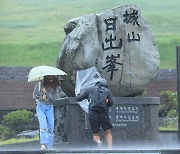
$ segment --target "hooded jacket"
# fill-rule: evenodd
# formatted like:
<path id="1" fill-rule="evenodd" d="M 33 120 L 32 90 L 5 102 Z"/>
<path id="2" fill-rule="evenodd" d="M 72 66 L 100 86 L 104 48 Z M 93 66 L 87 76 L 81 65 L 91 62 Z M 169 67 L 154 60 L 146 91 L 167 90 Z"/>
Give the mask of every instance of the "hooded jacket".
<path id="1" fill-rule="evenodd" d="M 108 112 L 108 108 L 112 106 L 114 102 L 113 100 L 113 96 L 111 91 L 107 88 L 107 85 L 103 83 L 97 82 L 94 86 L 85 90 L 76 96 L 76 100 L 78 101 L 82 101 L 84 99 L 88 99 L 90 102 L 89 106 L 89 110 L 99 111 L 103 111 Z"/>

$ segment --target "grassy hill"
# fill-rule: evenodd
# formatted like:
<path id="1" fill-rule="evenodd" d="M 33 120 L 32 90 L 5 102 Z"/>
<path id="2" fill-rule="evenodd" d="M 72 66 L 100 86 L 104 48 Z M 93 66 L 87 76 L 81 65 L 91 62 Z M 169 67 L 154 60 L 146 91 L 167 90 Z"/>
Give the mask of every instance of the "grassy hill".
<path id="1" fill-rule="evenodd" d="M 66 23 L 72 18 L 78 17 L 90 13 L 94 13 L 98 14 L 118 6 L 126 4 L 136 4 L 140 8 L 142 16 L 147 19 L 155 35 L 155 37 L 159 50 L 161 63 L 160 68 L 176 68 L 176 46 L 180 44 L 180 4 L 180 0 L 158 0 L 154 1 L 144 0 L 44 0 L 1 0 L 0 11 L 0 66 L 34 66 L 43 64 L 54 66 L 56 65 L 56 60 L 65 36 L 63 29 Z"/>

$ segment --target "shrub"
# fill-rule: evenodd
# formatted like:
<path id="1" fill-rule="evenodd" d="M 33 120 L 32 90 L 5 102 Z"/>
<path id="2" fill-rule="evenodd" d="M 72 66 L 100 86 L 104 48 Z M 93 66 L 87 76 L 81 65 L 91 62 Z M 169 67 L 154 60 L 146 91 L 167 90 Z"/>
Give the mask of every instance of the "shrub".
<path id="1" fill-rule="evenodd" d="M 168 112 L 167 117 L 171 118 L 179 116 L 178 115 L 177 110 L 176 109 L 172 109 Z"/>
<path id="2" fill-rule="evenodd" d="M 168 114 L 168 110 L 169 110 L 167 105 L 163 104 L 159 106 L 159 115 L 160 117 L 164 117 Z"/>
<path id="3" fill-rule="evenodd" d="M 31 123 L 32 123 L 32 119 L 33 113 L 29 111 L 23 110 L 19 110 L 11 112 L 6 115 L 3 116 L 3 119 L 2 124 L 7 127 L 11 130 L 12 130 L 16 133 L 18 133 L 24 130 L 25 127 Z"/>
<path id="4" fill-rule="evenodd" d="M 11 137 L 15 135 L 13 130 L 12 130 L 5 126 L 1 125 L 0 126 L 0 140 L 6 140 L 11 138 Z"/>
<path id="5" fill-rule="evenodd" d="M 169 113 L 170 110 L 172 110 L 172 109 L 177 111 L 178 107 L 177 100 L 177 92 L 168 91 L 164 91 L 159 94 L 160 95 L 161 103 L 159 109 L 159 116 L 162 117 L 168 116 L 168 112 L 170 117 L 170 113 L 172 117 L 172 115 L 176 116 L 178 114 L 175 114 L 175 111 L 172 111 Z M 171 113 L 173 112 L 173 114 Z"/>

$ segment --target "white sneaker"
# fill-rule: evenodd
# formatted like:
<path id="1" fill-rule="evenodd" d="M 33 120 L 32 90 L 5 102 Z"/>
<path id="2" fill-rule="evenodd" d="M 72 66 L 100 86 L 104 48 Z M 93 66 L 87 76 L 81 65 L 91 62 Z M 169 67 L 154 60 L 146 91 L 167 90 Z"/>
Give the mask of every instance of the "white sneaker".
<path id="1" fill-rule="evenodd" d="M 43 145 L 45 144 L 41 145 L 41 150 L 46 150 L 47 149 L 45 145 Z"/>
<path id="2" fill-rule="evenodd" d="M 103 149 L 103 145 L 101 141 L 100 140 L 96 143 L 98 144 L 98 149 L 101 150 Z"/>

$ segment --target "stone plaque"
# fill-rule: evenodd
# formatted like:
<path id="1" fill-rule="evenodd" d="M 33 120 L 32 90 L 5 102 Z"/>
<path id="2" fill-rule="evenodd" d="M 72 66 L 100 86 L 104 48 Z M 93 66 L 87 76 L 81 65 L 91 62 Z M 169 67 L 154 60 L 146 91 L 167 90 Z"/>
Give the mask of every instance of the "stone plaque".
<path id="1" fill-rule="evenodd" d="M 113 105 L 115 106 L 111 107 L 109 115 L 110 115 L 111 122 L 113 126 L 113 127 L 132 128 L 143 128 L 144 118 L 144 116 L 143 105 L 133 104 L 115 104 Z"/>

